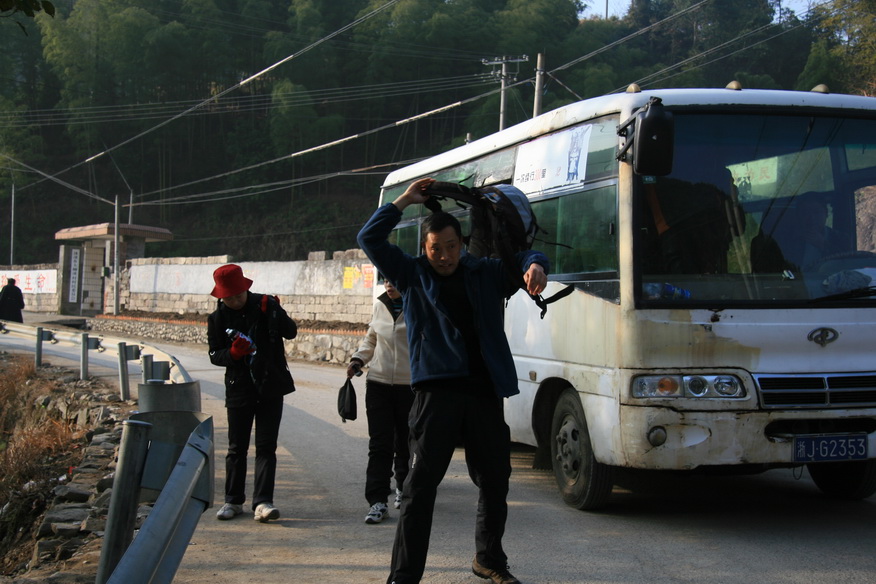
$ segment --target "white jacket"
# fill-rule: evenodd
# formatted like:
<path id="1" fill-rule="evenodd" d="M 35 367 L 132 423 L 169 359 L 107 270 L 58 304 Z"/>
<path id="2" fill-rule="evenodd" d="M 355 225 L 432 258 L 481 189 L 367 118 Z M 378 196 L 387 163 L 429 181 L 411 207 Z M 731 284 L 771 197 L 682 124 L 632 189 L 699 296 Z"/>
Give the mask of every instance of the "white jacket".
<path id="1" fill-rule="evenodd" d="M 368 366 L 368 379 L 381 383 L 393 385 L 410 385 L 411 380 L 409 351 L 406 325 L 403 312 L 394 321 L 391 307 L 392 301 L 385 292 L 379 296 L 373 307 L 371 320 L 366 336 L 351 359 L 358 359 Z"/>

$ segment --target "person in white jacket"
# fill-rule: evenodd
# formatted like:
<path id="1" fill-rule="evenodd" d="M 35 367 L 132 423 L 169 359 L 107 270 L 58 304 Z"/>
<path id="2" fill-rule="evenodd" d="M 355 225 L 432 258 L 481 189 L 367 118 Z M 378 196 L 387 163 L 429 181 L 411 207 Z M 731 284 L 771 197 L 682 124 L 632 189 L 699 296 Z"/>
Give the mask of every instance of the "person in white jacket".
<path id="1" fill-rule="evenodd" d="M 394 506 L 397 510 L 401 503 L 401 489 L 409 470 L 408 417 L 414 397 L 411 387 L 409 350 L 401 296 L 392 283 L 384 280 L 385 293 L 380 295 L 374 303 L 371 320 L 364 340 L 351 358 L 347 371 L 348 379 L 359 373 L 364 364 L 369 366 L 366 381 L 366 409 L 369 437 L 369 449 L 366 476 L 365 496 L 370 507 L 365 519 L 368 524 L 381 523 L 388 513 L 387 499 L 391 493 L 391 480 L 394 472 L 396 484 Z"/>

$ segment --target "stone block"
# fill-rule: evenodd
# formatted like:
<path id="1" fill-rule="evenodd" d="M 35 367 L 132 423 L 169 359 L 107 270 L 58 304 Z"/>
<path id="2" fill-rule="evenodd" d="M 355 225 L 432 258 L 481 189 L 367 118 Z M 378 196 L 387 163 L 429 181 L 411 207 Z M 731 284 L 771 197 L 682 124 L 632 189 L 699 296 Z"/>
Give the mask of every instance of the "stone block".
<path id="1" fill-rule="evenodd" d="M 96 517 L 88 517 L 81 525 L 81 532 L 86 533 L 90 533 L 101 532 L 105 531 L 106 527 L 106 520 L 102 518 Z"/>
<path id="2" fill-rule="evenodd" d="M 85 502 L 90 498 L 91 494 L 90 490 L 85 485 L 70 483 L 70 484 L 58 486 L 53 491 L 58 501 L 67 502 Z"/>
<path id="3" fill-rule="evenodd" d="M 109 473 L 98 480 L 97 485 L 98 492 L 111 491 L 111 488 L 114 482 L 114 473 Z"/>
<path id="4" fill-rule="evenodd" d="M 56 505 L 47 512 L 44 517 L 44 522 L 49 523 L 79 523 L 89 516 L 90 508 L 88 505 L 80 504 L 63 504 L 61 505 Z"/>
<path id="5" fill-rule="evenodd" d="M 52 523 L 51 528 L 53 533 L 61 537 L 70 538 L 74 537 L 80 534 L 81 530 L 81 523 Z"/>

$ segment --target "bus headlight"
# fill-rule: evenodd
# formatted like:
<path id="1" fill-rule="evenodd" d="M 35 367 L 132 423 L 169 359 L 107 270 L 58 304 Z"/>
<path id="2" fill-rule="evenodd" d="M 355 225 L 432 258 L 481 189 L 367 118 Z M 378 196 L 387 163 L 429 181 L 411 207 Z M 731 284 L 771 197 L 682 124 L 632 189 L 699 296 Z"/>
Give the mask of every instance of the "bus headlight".
<path id="1" fill-rule="evenodd" d="M 717 393 L 725 397 L 740 397 L 744 395 L 741 382 L 736 377 L 730 376 L 718 376 L 714 382 L 714 387 Z"/>
<path id="2" fill-rule="evenodd" d="M 746 394 L 743 384 L 738 377 L 731 375 L 697 375 L 648 375 L 636 377 L 632 380 L 631 394 L 634 398 L 673 398 L 677 397 L 700 398 L 744 398 Z"/>
<path id="3" fill-rule="evenodd" d="M 633 395 L 636 397 L 681 397 L 682 378 L 675 376 L 643 376 L 636 378 L 633 382 Z"/>

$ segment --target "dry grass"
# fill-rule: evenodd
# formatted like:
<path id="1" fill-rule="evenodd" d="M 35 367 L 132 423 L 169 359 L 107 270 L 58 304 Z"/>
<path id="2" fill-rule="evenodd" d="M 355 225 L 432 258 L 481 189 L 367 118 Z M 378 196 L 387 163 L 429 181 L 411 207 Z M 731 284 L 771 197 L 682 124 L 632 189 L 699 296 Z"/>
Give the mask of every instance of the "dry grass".
<path id="1" fill-rule="evenodd" d="M 41 377 L 35 370 L 32 357 L 0 354 L 0 559 L 0 573 L 6 574 L 17 569 L 24 558 L 12 550 L 19 549 L 22 542 L 32 540 L 34 523 L 44 511 L 56 479 L 63 475 L 81 459 L 81 444 L 75 440 L 76 435 L 70 423 L 52 414 L 36 400 L 62 391 L 57 381 Z"/>

